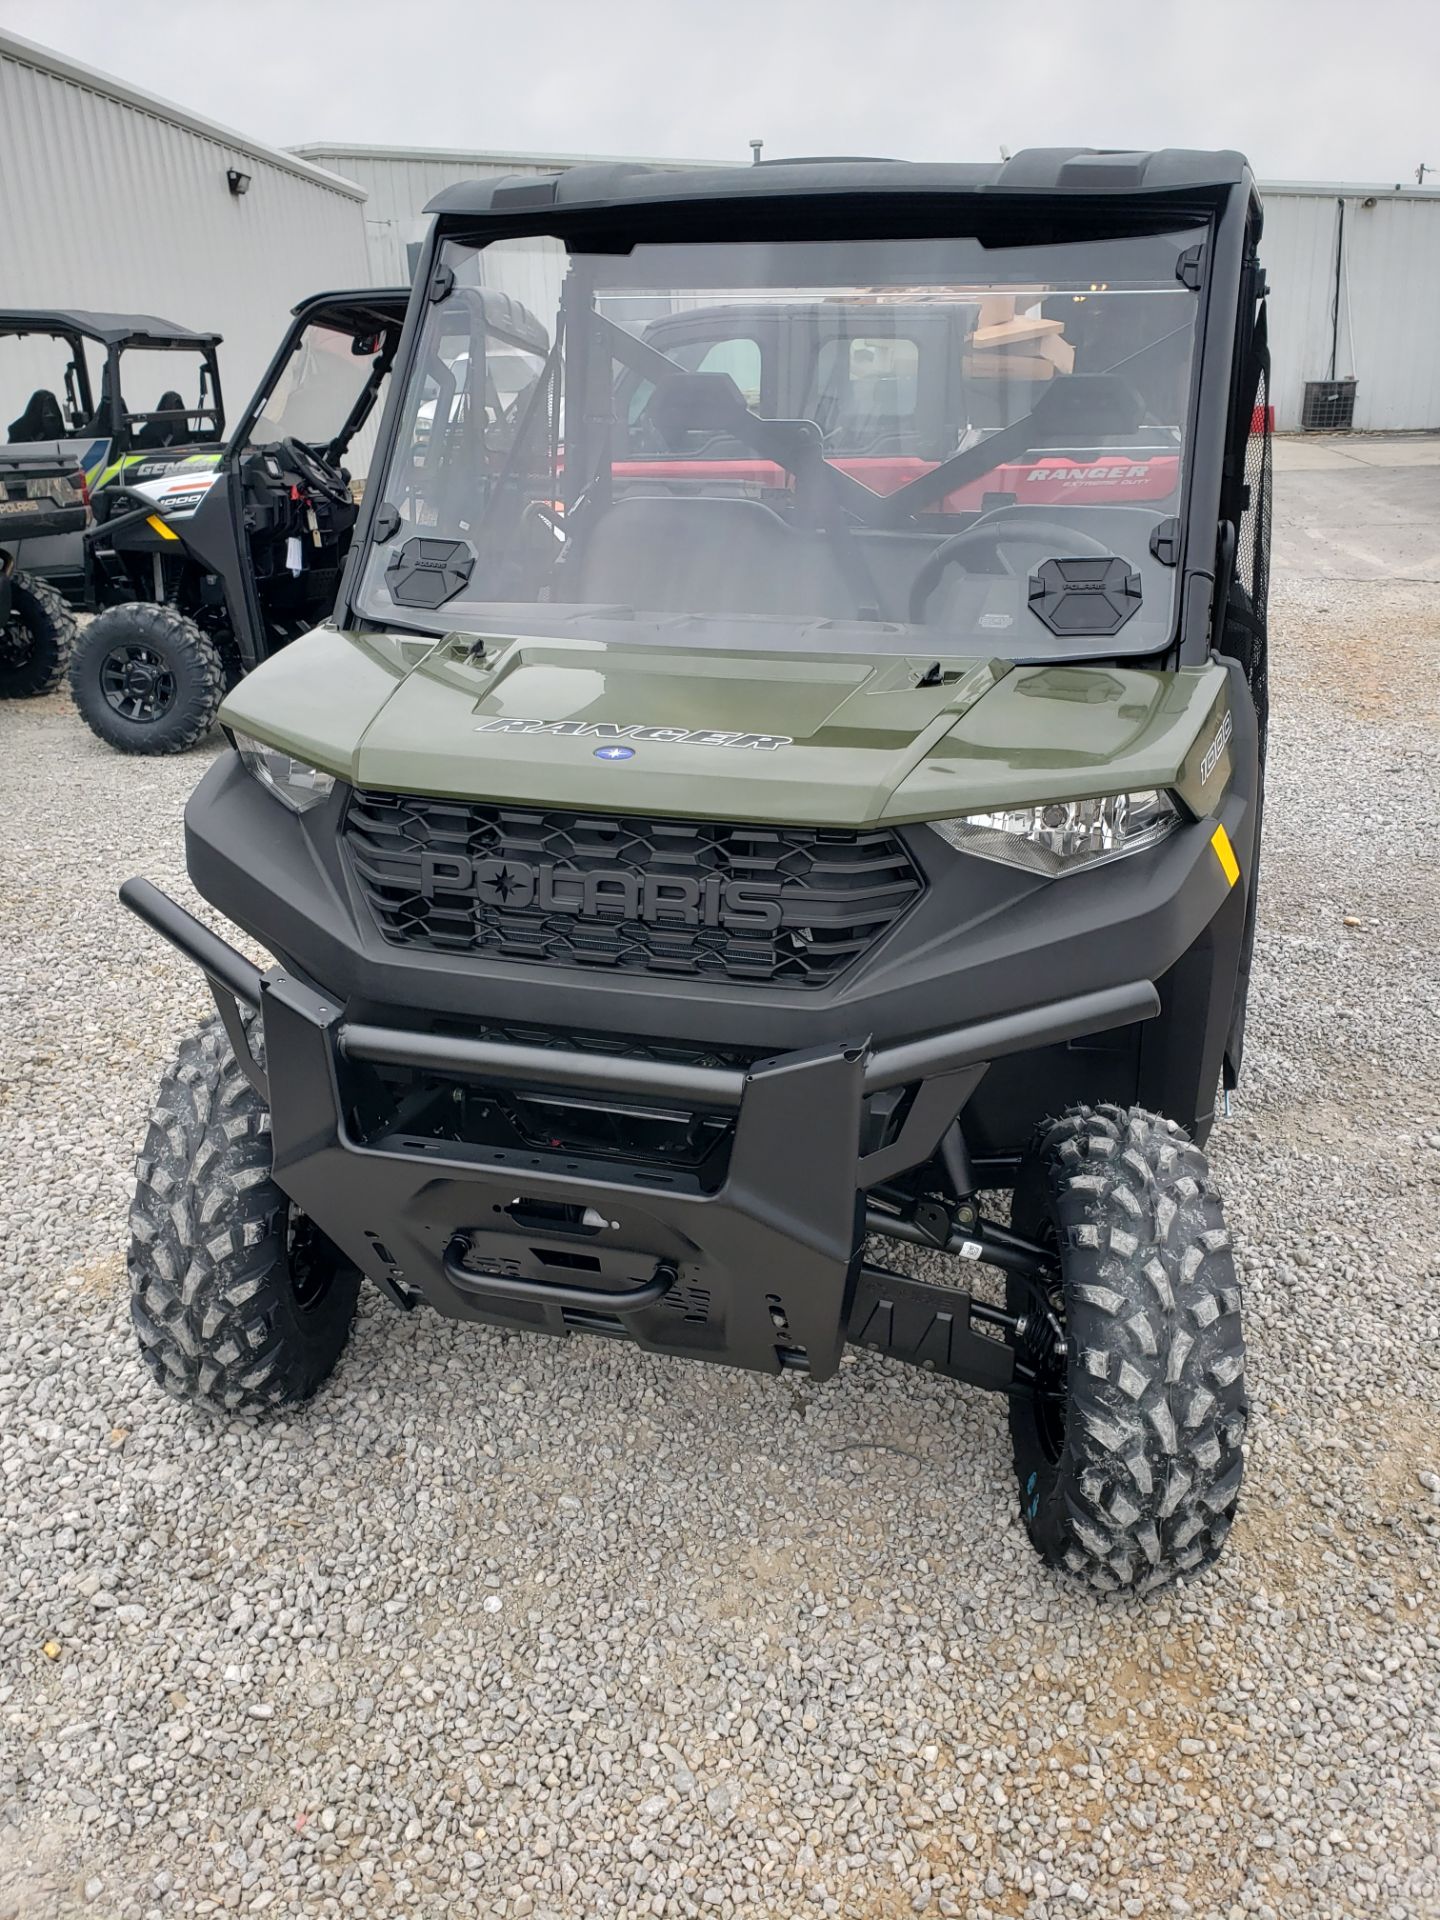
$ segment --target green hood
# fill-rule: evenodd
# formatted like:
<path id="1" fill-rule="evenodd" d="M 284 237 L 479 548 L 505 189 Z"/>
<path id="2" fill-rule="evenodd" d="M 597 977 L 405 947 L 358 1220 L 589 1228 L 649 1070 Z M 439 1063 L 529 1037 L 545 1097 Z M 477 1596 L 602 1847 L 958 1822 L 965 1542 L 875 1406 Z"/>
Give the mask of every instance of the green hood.
<path id="1" fill-rule="evenodd" d="M 569 640 L 490 640 L 480 660 L 468 635 L 435 642 L 322 628 L 285 648 L 234 689 L 221 720 L 363 787 L 585 810 L 799 825 L 866 826 L 1156 786 L 1179 787 L 1196 811 L 1207 811 L 1225 785 L 1229 758 L 1213 754 L 1205 782 L 1192 776 L 1223 719 L 1225 675 L 1219 667 L 1166 672 L 1105 667 L 1023 667 L 1003 661 L 947 660 L 937 675 L 928 657 L 729 652 Z M 631 746 L 630 757 L 596 757 L 614 743 Z M 662 738 L 620 732 L 656 728 Z"/>

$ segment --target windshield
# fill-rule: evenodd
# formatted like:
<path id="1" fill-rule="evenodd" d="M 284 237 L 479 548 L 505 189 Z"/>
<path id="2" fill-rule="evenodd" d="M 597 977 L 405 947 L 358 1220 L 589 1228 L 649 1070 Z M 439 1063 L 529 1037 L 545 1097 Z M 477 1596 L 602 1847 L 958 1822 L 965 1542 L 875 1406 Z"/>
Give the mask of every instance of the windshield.
<path id="1" fill-rule="evenodd" d="M 1053 657 L 1156 649 L 1170 638 L 1176 570 L 1152 553 L 1152 533 L 1181 508 L 1198 301 L 1176 270 L 1203 227 L 1172 231 L 1004 248 L 969 239 L 635 245 L 629 252 L 567 255 L 553 301 L 538 315 L 507 293 L 508 241 L 480 249 L 451 240 L 441 251 L 453 282 L 426 316 L 358 594 L 366 616 L 421 629 L 618 636 L 717 646 Z M 533 242 L 519 242 L 513 285 L 534 301 Z"/>
<path id="2" fill-rule="evenodd" d="M 82 340 L 47 334 L 0 334 L 0 425 L 7 445 L 20 446 L 73 437 L 90 431 L 94 408 Z"/>
<path id="3" fill-rule="evenodd" d="M 120 403 L 131 433 L 131 445 L 137 450 L 156 450 L 218 439 L 223 423 L 216 404 L 209 361 L 199 350 L 186 348 L 167 349 L 127 345 L 120 354 Z M 107 364 L 106 385 L 108 392 L 110 370 Z"/>
<path id="4" fill-rule="evenodd" d="M 316 449 L 325 449 L 341 434 L 371 377 L 379 346 L 348 331 L 313 323 L 302 330 L 272 385 L 246 438 L 247 445 L 267 446 L 292 438 Z"/>

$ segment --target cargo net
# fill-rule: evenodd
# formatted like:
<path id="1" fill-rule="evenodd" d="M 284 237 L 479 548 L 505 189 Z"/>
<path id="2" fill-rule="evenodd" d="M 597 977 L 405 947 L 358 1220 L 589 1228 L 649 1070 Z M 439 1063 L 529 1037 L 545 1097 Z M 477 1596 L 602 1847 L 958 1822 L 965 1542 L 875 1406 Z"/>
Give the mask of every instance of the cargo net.
<path id="1" fill-rule="evenodd" d="M 1253 395 L 1245 455 L 1243 501 L 1238 530 L 1234 578 L 1227 607 L 1221 651 L 1239 660 L 1253 698 L 1258 721 L 1260 750 L 1263 762 L 1268 724 L 1268 599 L 1271 532 L 1271 406 L 1269 396 L 1269 360 L 1263 307 L 1252 343 Z"/>

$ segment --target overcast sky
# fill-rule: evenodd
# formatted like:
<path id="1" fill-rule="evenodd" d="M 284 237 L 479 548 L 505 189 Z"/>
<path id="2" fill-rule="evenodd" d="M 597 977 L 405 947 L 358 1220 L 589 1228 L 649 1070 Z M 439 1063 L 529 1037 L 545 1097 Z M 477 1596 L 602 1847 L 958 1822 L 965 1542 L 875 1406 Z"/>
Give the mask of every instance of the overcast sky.
<path id="1" fill-rule="evenodd" d="M 1248 152 L 1260 178 L 1409 182 L 1421 161 L 1440 166 L 1440 4 L 1430 0 L 828 0 L 292 0 L 0 0 L 0 24 L 275 145 L 318 141 L 747 160 L 750 136 L 764 136 L 767 154 L 853 152 L 936 159 L 988 159 L 1026 145 L 1235 146 Z"/>

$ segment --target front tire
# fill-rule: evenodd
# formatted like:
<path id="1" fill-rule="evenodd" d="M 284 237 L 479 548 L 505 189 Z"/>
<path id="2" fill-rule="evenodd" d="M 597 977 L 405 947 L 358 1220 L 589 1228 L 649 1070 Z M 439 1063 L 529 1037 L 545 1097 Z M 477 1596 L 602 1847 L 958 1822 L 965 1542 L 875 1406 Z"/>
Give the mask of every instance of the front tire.
<path id="1" fill-rule="evenodd" d="M 269 1111 L 239 1066 L 219 1020 L 211 1019 L 181 1044 L 175 1064 L 163 1079 L 137 1167 L 129 1257 L 132 1315 L 145 1365 L 166 1392 L 216 1413 L 266 1416 L 310 1397 L 333 1370 L 350 1332 L 360 1283 L 359 1273 L 295 1206 L 272 1179 Z"/>
<path id="2" fill-rule="evenodd" d="M 10 616 L 0 634 L 0 698 L 36 698 L 55 691 L 64 680 L 68 655 L 75 641 L 76 620 L 58 590 L 36 577 L 17 572 L 10 577 Z"/>
<path id="3" fill-rule="evenodd" d="M 1059 1275 L 1049 1297 L 1050 1318 L 1026 1282 L 1010 1277 L 1008 1309 L 1027 1318 L 1019 1354 L 1036 1376 L 1032 1390 L 1012 1396 L 1010 1425 L 1024 1524 L 1041 1557 L 1100 1591 L 1142 1593 L 1203 1569 L 1218 1557 L 1234 1516 L 1243 1472 L 1242 1443 L 1248 1416 L 1238 1282 L 1222 1212 L 1202 1153 L 1174 1123 L 1139 1109 L 1078 1107 L 1044 1129 L 1018 1176 L 1012 1217 L 1018 1232 L 1056 1249 Z"/>
<path id="4" fill-rule="evenodd" d="M 226 688 L 224 664 L 214 639 L 172 605 L 134 601 L 113 607 L 93 620 L 73 648 L 70 667 L 71 690 L 78 711 L 96 735 L 120 752 L 156 755 L 180 753 L 197 744 L 213 728 Z"/>

